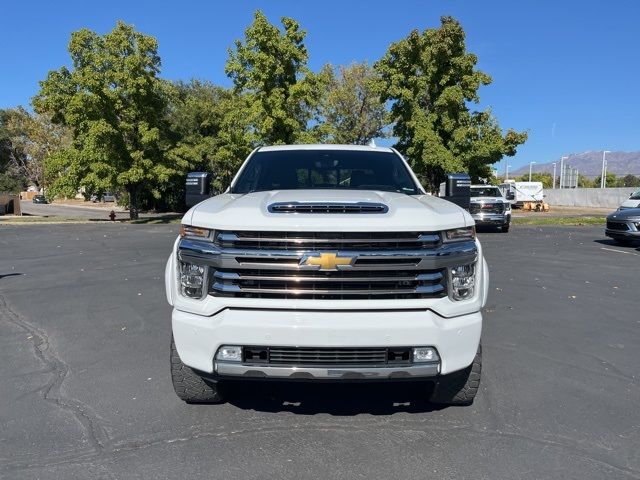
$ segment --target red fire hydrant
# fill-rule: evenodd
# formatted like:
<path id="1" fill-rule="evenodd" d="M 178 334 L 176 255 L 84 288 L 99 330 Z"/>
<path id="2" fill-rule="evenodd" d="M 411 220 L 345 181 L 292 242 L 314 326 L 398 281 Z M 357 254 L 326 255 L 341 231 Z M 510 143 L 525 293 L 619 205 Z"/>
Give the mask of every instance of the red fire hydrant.
<path id="1" fill-rule="evenodd" d="M 113 210 L 109 213 L 109 217 L 111 221 L 115 221 L 116 215 L 114 211 Z"/>

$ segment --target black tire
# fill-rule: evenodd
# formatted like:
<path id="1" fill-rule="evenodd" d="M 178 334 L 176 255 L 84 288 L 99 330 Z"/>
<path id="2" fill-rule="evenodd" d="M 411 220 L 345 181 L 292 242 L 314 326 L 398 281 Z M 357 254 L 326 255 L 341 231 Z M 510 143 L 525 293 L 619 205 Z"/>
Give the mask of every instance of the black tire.
<path id="1" fill-rule="evenodd" d="M 509 232 L 510 224 L 508 223 L 501 227 L 501 231 L 502 233 L 506 233 Z"/>
<path id="2" fill-rule="evenodd" d="M 179 398 L 187 403 L 220 403 L 224 401 L 223 396 L 221 392 L 219 383 L 215 380 L 204 378 L 194 370 L 183 363 L 176 349 L 174 341 L 172 336 L 171 341 L 171 352 L 170 357 L 172 382 L 175 392 Z"/>
<path id="3" fill-rule="evenodd" d="M 480 344 L 472 364 L 468 367 L 460 371 L 445 375 L 440 376 L 434 388 L 430 401 L 433 403 L 447 405 L 468 405 L 472 404 L 479 388 L 481 376 L 482 354 L 482 349 Z"/>

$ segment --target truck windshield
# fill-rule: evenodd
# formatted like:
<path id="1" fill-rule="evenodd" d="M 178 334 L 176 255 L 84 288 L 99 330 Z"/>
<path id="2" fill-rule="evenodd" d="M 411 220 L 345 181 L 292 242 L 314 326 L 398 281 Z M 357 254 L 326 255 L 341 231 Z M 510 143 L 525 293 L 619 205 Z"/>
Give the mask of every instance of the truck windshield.
<path id="1" fill-rule="evenodd" d="M 485 187 L 481 188 L 475 187 L 471 187 L 471 196 L 476 197 L 502 197 L 500 190 L 496 187 Z"/>
<path id="2" fill-rule="evenodd" d="M 410 175 L 406 165 L 396 153 L 384 152 L 349 150 L 279 150 L 254 153 L 231 189 L 231 193 L 248 193 L 256 191 L 302 189 L 378 190 L 403 193 L 411 195 L 422 193 Z"/>
<path id="3" fill-rule="evenodd" d="M 640 200 L 640 190 L 636 190 L 629 198 L 629 199 L 634 200 Z"/>

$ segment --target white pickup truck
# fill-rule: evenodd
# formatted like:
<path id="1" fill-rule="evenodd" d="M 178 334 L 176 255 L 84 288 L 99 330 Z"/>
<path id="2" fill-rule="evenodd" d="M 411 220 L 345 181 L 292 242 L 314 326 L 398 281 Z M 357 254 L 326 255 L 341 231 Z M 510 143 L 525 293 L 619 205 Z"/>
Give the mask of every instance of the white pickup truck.
<path id="1" fill-rule="evenodd" d="M 427 195 L 401 155 L 393 149 L 362 146 L 324 145 L 258 147 L 247 159 L 226 192 L 197 204 L 186 213 L 166 268 L 166 292 L 172 311 L 171 375 L 176 394 L 187 403 L 223 402 L 227 379 L 259 380 L 355 381 L 426 380 L 425 393 L 436 404 L 471 404 L 480 382 L 482 309 L 487 299 L 489 274 L 471 215 L 451 202 Z"/>

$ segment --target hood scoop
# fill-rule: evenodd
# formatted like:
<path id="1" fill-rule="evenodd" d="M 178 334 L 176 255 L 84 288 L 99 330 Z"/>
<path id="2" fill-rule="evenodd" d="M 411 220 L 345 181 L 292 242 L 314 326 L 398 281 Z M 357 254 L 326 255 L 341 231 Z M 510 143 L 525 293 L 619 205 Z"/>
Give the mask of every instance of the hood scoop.
<path id="1" fill-rule="evenodd" d="M 317 214 L 383 214 L 388 212 L 388 206 L 381 203 L 365 202 L 280 202 L 273 203 L 268 206 L 269 213 L 294 213 Z"/>

